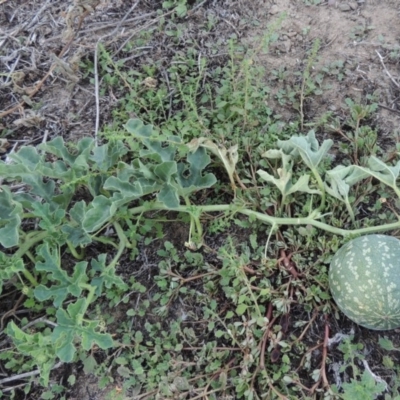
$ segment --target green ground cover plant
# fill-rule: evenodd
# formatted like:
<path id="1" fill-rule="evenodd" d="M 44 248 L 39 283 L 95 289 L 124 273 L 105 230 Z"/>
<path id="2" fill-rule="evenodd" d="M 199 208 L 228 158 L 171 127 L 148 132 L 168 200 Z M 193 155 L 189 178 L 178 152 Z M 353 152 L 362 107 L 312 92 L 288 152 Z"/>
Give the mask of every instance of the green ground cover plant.
<path id="1" fill-rule="evenodd" d="M 277 216 L 258 211 L 242 199 L 240 191 L 235 185 L 237 157 L 237 147 L 227 149 L 205 138 L 194 139 L 186 145 L 178 136 L 163 135 L 152 127 L 136 119 L 126 123 L 127 141 L 117 140 L 98 146 L 92 138 L 84 138 L 74 145 L 65 143 L 59 137 L 37 147 L 27 146 L 10 155 L 12 163 L 0 163 L 0 174 L 9 184 L 1 186 L 1 244 L 5 249 L 17 248 L 13 254 L 2 253 L 2 284 L 10 282 L 20 292 L 26 308 L 45 312 L 46 316 L 34 321 L 9 322 L 4 332 L 11 339 L 19 355 L 20 364 L 12 353 L 3 352 L 1 357 L 8 362 L 8 367 L 20 371 L 31 367 L 33 358 L 40 372 L 40 384 L 48 386 L 49 374 L 56 361 L 69 362 L 83 356 L 95 346 L 105 350 L 125 346 L 113 339 L 102 322 L 93 318 L 93 305 L 104 295 L 112 305 L 119 302 L 129 286 L 116 274 L 115 269 L 123 253 L 135 246 L 128 229 L 148 213 L 174 211 L 189 225 L 189 234 L 184 246 L 194 252 L 203 246 L 203 215 L 217 212 L 224 213 L 226 219 L 242 214 L 250 221 L 258 221 L 268 225 L 269 235 L 260 258 L 261 265 L 268 266 L 270 239 L 273 232 L 285 225 L 325 231 L 337 236 L 350 237 L 361 234 L 399 229 L 399 220 L 378 225 L 360 227 L 352 213 L 344 220 L 355 227 L 346 229 L 335 226 L 336 215 L 326 206 L 337 199 L 351 211 L 350 189 L 359 182 L 375 180 L 377 186 L 387 188 L 399 197 L 396 181 L 400 170 L 400 163 L 390 165 L 372 155 L 365 165 L 338 165 L 330 170 L 321 170 L 320 166 L 333 143 L 329 139 L 319 144 L 312 130 L 305 136 L 293 136 L 288 140 L 276 142 L 277 148 L 269 150 L 261 156 L 275 163 L 270 171 L 258 170 L 260 190 L 264 181 L 279 189 Z M 244 344 L 237 339 L 244 334 L 260 339 L 270 323 L 264 303 L 269 300 L 270 284 L 258 285 L 255 293 L 254 278 L 248 278 L 243 269 L 255 255 L 247 250 L 238 254 L 229 243 L 218 250 L 224 267 L 219 273 L 226 297 L 238 306 L 221 319 L 209 303 L 209 329 L 220 324 L 215 334 L 243 351 Z M 230 204 L 196 204 L 192 195 L 215 186 L 218 180 L 208 167 L 211 161 L 208 149 L 227 171 L 232 192 Z M 175 284 L 161 297 L 158 312 L 161 316 L 174 296 L 185 292 L 181 277 L 176 274 Z M 116 252 L 110 259 L 110 250 L 86 262 L 86 249 L 95 241 Z M 293 217 L 284 215 L 287 206 L 299 194 L 306 197 L 301 201 L 309 206 Z M 255 388 L 240 380 L 234 386 L 237 394 L 248 398 Z M 287 315 L 290 306 L 286 299 L 275 299 L 272 304 L 283 315 Z M 167 245 L 165 275 L 173 275 L 167 263 L 180 258 L 172 253 L 173 247 Z M 282 332 L 278 331 L 270 338 L 271 344 L 278 343 L 282 350 L 291 346 L 282 340 Z M 254 319 L 234 322 L 231 328 L 227 322 L 235 314 L 239 319 L 251 311 Z M 61 256 L 67 252 L 75 262 L 65 266 Z M 195 254 L 187 253 L 188 262 L 197 264 L 199 260 Z M 29 191 L 13 191 L 13 185 L 29 186 Z M 146 372 L 138 365 L 133 375 L 139 377 Z M 267 385 L 273 385 L 261 368 L 260 373 Z M 303 162 L 302 172 L 294 173 L 293 168 Z M 259 246 L 255 235 L 252 244 L 256 254 Z M 213 390 L 227 390 L 227 386 L 220 383 Z M 307 295 L 318 296 L 312 288 L 306 288 Z M 166 289 L 169 285 L 158 279 L 156 284 Z M 36 326 L 35 333 L 26 332 L 33 322 Z M 271 379 L 279 383 L 281 371 Z M 259 350 L 255 347 L 253 357 L 260 358 Z M 177 351 L 182 346 L 176 341 L 172 346 Z M 293 382 L 293 377 L 285 377 L 286 382 Z M 77 200 L 77 193 L 81 193 L 83 199 Z M 105 234 L 111 228 L 113 235 Z M 206 271 L 211 276 L 217 272 Z M 139 153 L 133 153 L 139 146 Z"/>
<path id="2" fill-rule="evenodd" d="M 0 330 L 3 347 L 0 358 L 11 378 L 0 379 L 2 385 L 18 375 L 27 396 L 34 388 L 43 387 L 42 398 L 67 398 L 66 391 L 79 377 L 72 371 L 62 383 L 55 384 L 50 375 L 61 365 L 76 363 L 88 374 L 97 375 L 100 387 L 116 386 L 109 398 L 160 399 L 296 399 L 398 398 L 397 346 L 385 337 L 381 341 L 385 383 L 365 365 L 365 349 L 350 336 L 330 345 L 330 332 L 346 322 L 332 301 L 328 286 L 328 265 L 333 255 L 348 239 L 369 233 L 398 231 L 400 222 L 397 212 L 400 194 L 397 184 L 400 168 L 395 147 L 386 152 L 371 121 L 378 104 L 372 96 L 361 103 L 348 98 L 344 105 L 345 117 L 340 119 L 328 113 L 318 120 L 308 120 L 304 102 L 324 91 L 325 78 L 333 74 L 341 80 L 340 65 L 313 73 L 320 46 L 319 40 L 311 42 L 303 70 L 296 74 L 299 83 L 277 94 L 277 102 L 291 106 L 298 117 L 288 125 L 267 104 L 272 89 L 264 83 L 267 72 L 285 81 L 287 75 L 257 67 L 255 57 L 278 37 L 273 26 L 255 51 L 248 52 L 233 36 L 227 45 L 225 65 L 214 66 L 196 50 L 195 43 L 174 54 L 168 67 L 156 62 L 133 69 L 112 57 L 110 50 L 99 45 L 99 70 L 102 94 L 112 89 L 120 98 L 113 112 L 113 122 L 104 127 L 97 138 L 85 137 L 76 142 L 65 142 L 60 136 L 38 146 L 24 146 L 0 164 L 1 187 L 0 194 L 1 294 L 16 293 L 14 307 L 1 320 Z M 159 24 L 178 45 L 183 38 L 182 20 L 188 9 L 186 1 L 172 1 L 162 4 L 174 17 Z M 150 35 L 146 32 L 125 47 L 132 48 L 145 45 Z M 93 62 L 85 59 L 81 64 L 88 77 L 93 75 Z M 16 391 L 4 389 L 2 395 L 16 398 Z M 339 144 L 323 135 L 327 132 L 340 138 Z M 211 28 L 214 22 L 211 17 L 205 24 Z M 177 238 L 170 232 L 181 230 Z M 332 372 L 338 364 L 338 376 Z"/>

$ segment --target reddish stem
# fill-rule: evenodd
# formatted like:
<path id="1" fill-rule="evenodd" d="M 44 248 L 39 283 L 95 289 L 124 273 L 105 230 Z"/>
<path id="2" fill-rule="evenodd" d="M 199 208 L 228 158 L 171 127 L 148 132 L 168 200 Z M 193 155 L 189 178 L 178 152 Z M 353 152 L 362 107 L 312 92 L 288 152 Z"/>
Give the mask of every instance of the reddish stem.
<path id="1" fill-rule="evenodd" d="M 260 361 L 259 365 L 261 369 L 265 369 L 265 351 L 267 340 L 268 342 L 269 331 L 273 324 L 275 323 L 276 317 L 272 318 L 273 314 L 273 308 L 272 303 L 269 303 L 268 307 L 267 314 L 266 316 L 269 322 L 263 336 L 261 344 L 260 355 Z"/>
<path id="2" fill-rule="evenodd" d="M 295 263 L 291 260 L 292 254 L 286 255 L 285 250 L 281 249 L 283 250 L 280 250 L 280 257 L 278 261 L 292 276 L 296 279 L 301 275 L 297 270 Z"/>
<path id="3" fill-rule="evenodd" d="M 325 332 L 323 349 L 322 356 L 321 374 L 323 383 L 323 387 L 329 387 L 329 383 L 326 374 L 326 362 L 328 350 L 329 332 L 328 316 L 326 314 L 325 317 Z"/>

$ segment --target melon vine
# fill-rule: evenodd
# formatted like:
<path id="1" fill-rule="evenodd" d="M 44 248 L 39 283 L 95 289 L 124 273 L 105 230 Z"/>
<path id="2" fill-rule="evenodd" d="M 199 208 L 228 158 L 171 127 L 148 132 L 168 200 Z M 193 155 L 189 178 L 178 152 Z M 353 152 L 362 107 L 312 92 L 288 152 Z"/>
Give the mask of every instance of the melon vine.
<path id="1" fill-rule="evenodd" d="M 294 195 L 299 192 L 310 206 L 295 217 L 275 217 L 247 202 L 241 191 L 245 190 L 235 168 L 239 158 L 236 145 L 229 148 L 200 137 L 186 145 L 179 137 L 164 135 L 138 120 L 130 120 L 126 125 L 127 135 L 124 140 L 116 139 L 100 146 L 92 138 L 84 138 L 76 144 L 66 143 L 59 137 L 37 147 L 24 145 L 19 151 L 9 154 L 10 162 L 0 162 L 0 204 L 0 295 L 6 283 L 27 296 L 26 306 L 46 308 L 49 312 L 48 327 L 39 327 L 34 334 L 23 331 L 23 324 L 9 323 L 5 331 L 21 354 L 36 360 L 43 385 L 48 382 L 50 369 L 58 361 L 69 362 L 76 359 L 79 348 L 88 351 L 93 345 L 105 349 L 117 346 L 109 332 L 103 332 L 102 321 L 89 319 L 88 312 L 99 297 L 105 295 L 118 302 L 127 286 L 116 273 L 116 267 L 124 251 L 135 251 L 136 240 L 126 235 L 127 221 L 139 221 L 143 214 L 152 214 L 156 211 L 173 211 L 190 223 L 189 236 L 185 244 L 190 250 L 200 249 L 204 235 L 201 216 L 215 212 L 231 215 L 241 214 L 271 226 L 270 235 L 278 226 L 312 226 L 339 236 L 362 235 L 400 229 L 400 220 L 373 227 L 354 220 L 354 213 L 349 213 L 348 224 L 356 229 L 339 228 L 327 207 L 329 196 L 343 203 L 349 211 L 352 205 L 350 190 L 353 185 L 370 178 L 400 197 L 396 183 L 400 170 L 400 162 L 393 166 L 371 156 L 364 165 L 339 166 L 328 172 L 319 167 L 333 144 L 330 139 L 319 144 L 312 130 L 305 136 L 295 136 L 288 140 L 277 142 L 277 149 L 262 154 L 271 161 L 265 163 L 267 171 L 258 170 L 259 184 L 278 188 L 283 204 L 294 200 Z M 400 326 L 398 286 L 400 245 L 395 239 L 382 236 L 366 236 L 345 246 L 334 258 L 331 279 L 333 295 L 342 310 L 352 319 L 373 329 L 387 329 Z M 225 204 L 196 203 L 197 191 L 211 191 L 217 180 L 210 167 L 211 158 L 206 152 L 211 152 L 226 170 L 232 189 L 232 202 Z M 100 254 L 89 262 L 84 261 L 86 249 L 92 242 L 99 242 L 116 251 L 114 255 Z M 69 271 L 65 270 L 60 256 L 68 251 L 76 262 Z M 311 173 L 298 176 L 298 163 L 303 163 Z M 46 358 L 36 358 L 39 351 L 50 355 Z M 275 163 L 276 173 L 267 168 Z M 361 297 L 362 289 L 371 297 Z M 345 280 L 351 278 L 353 283 L 347 284 Z M 352 297 L 350 289 L 358 295 Z M 378 254 L 369 249 L 379 249 Z"/>

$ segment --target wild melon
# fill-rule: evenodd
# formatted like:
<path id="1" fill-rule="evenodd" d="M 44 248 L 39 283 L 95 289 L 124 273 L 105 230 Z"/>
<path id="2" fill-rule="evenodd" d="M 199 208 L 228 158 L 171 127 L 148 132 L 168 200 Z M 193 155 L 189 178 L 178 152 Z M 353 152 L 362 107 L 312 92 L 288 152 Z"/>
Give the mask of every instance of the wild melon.
<path id="1" fill-rule="evenodd" d="M 367 328 L 377 330 L 387 330 L 400 327 L 400 240 L 390 236 L 377 234 L 373 234 L 356 238 L 348 242 L 340 248 L 331 261 L 329 273 L 329 284 L 332 295 L 340 310 L 349 318 L 358 324 Z"/>

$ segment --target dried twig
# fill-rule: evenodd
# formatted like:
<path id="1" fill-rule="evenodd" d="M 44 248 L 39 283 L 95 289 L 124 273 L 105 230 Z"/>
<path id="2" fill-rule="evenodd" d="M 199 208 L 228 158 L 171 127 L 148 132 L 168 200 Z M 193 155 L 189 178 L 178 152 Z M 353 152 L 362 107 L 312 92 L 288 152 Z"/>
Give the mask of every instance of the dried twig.
<path id="1" fill-rule="evenodd" d="M 47 0 L 38 11 L 37 11 L 32 19 L 27 25 L 25 29 L 29 29 L 37 22 L 38 16 L 42 15 L 44 10 L 46 9 L 50 2 L 50 0 Z M 54 3 L 58 3 L 53 1 L 51 2 L 53 3 L 52 5 L 54 6 Z"/>
<path id="2" fill-rule="evenodd" d="M 98 143 L 98 135 L 100 116 L 99 92 L 98 68 L 98 49 L 99 43 L 101 39 L 99 39 L 96 44 L 95 48 L 94 59 L 94 71 L 95 93 L 96 115 L 95 126 L 94 139 L 97 147 Z"/>
<path id="3" fill-rule="evenodd" d="M 116 26 L 120 27 L 126 24 L 142 20 L 146 18 L 155 16 L 158 13 L 154 12 L 149 13 L 145 14 L 139 16 L 124 20 L 119 21 L 115 21 L 111 23 L 97 22 L 88 25 L 86 29 L 79 31 L 79 39 L 82 35 L 87 36 L 88 33 L 95 32 L 99 30 L 104 30 Z M 47 43 L 55 41 L 59 41 L 62 37 L 62 35 L 57 35 L 44 40 L 44 43 L 48 44 Z"/>
<path id="4" fill-rule="evenodd" d="M 13 307 L 13 308 L 4 313 L 0 320 L 0 331 L 2 334 L 4 325 L 5 318 L 6 318 L 11 315 L 14 315 L 17 309 L 23 300 L 24 300 L 25 296 L 23 293 L 16 302 Z"/>
<path id="5" fill-rule="evenodd" d="M 400 88 L 400 84 L 396 81 L 387 69 L 384 63 L 383 58 L 377 50 L 376 51 L 376 52 L 384 69 L 386 73 L 395 85 L 399 88 Z"/>
<path id="6" fill-rule="evenodd" d="M 94 70 L 95 92 L 96 113 L 95 128 L 94 137 L 96 145 L 98 144 L 98 134 L 100 119 L 100 112 L 99 89 L 98 66 L 98 48 L 101 41 L 107 37 L 112 36 L 116 34 L 120 27 L 128 17 L 132 11 L 136 8 L 139 3 L 139 0 L 133 4 L 122 20 L 120 21 L 112 32 L 105 35 L 99 38 L 97 42 L 95 47 L 94 62 Z"/>
<path id="7" fill-rule="evenodd" d="M 328 318 L 326 314 L 325 319 L 325 331 L 323 348 L 322 355 L 321 370 L 321 374 L 323 386 L 325 388 L 329 387 L 329 382 L 326 373 L 326 364 L 328 347 L 329 337 L 329 331 Z"/>
<path id="8" fill-rule="evenodd" d="M 385 386 L 385 390 L 388 390 L 388 385 L 386 381 L 379 376 L 372 372 L 372 371 L 369 366 L 368 362 L 366 360 L 362 360 L 362 362 L 365 368 L 377 383 L 383 384 Z"/>
<path id="9" fill-rule="evenodd" d="M 189 16 L 195 12 L 195 11 L 201 7 L 210 0 L 204 0 L 198 4 L 190 10 L 188 11 L 187 15 Z"/>
<path id="10" fill-rule="evenodd" d="M 9 72 L 7 76 L 6 77 L 6 81 L 4 83 L 5 86 L 9 84 L 12 79 L 12 76 L 15 70 L 15 69 L 19 62 L 21 56 L 19 53 L 16 60 L 11 67 Z"/>
<path id="11" fill-rule="evenodd" d="M 25 330 L 31 326 L 36 324 L 39 323 L 45 323 L 49 325 L 49 326 L 56 327 L 58 326 L 58 324 L 53 322 L 49 320 L 44 317 L 40 317 L 35 320 L 31 321 L 25 325 L 20 329 Z"/>
<path id="12" fill-rule="evenodd" d="M 262 339 L 259 345 L 260 349 L 260 354 L 259 365 L 260 369 L 265 369 L 265 354 L 266 344 L 268 340 L 271 327 L 272 327 L 277 317 L 273 317 L 273 308 L 272 303 L 269 303 L 269 304 L 266 316 L 267 320 L 269 321 L 265 331 L 264 332 Z"/>
<path id="13" fill-rule="evenodd" d="M 116 33 L 119 29 L 121 25 L 125 22 L 132 11 L 136 8 L 139 3 L 139 0 L 137 2 L 133 4 L 131 8 L 130 8 L 126 14 L 118 24 L 116 27 L 110 34 L 106 35 L 107 36 L 115 35 Z"/>
<path id="14" fill-rule="evenodd" d="M 125 46 L 136 34 L 144 29 L 146 29 L 158 22 L 160 21 L 160 19 L 164 18 L 174 12 L 174 10 L 172 10 L 154 19 L 143 26 L 133 31 L 129 36 L 120 46 L 113 54 L 112 57 L 113 58 L 122 51 L 122 50 Z"/>
<path id="15" fill-rule="evenodd" d="M 38 369 L 32 371 L 20 374 L 5 378 L 1 380 L 0 379 L 0 384 L 6 383 L 26 378 L 40 374 L 40 370 Z M 64 364 L 63 362 L 60 362 L 56 364 L 50 369 L 56 369 L 60 367 L 60 366 Z"/>
<path id="16" fill-rule="evenodd" d="M 221 17 L 221 20 L 225 22 L 226 23 L 231 26 L 236 33 L 238 38 L 242 37 L 241 36 L 240 32 L 237 29 L 231 22 L 226 19 Z"/>
<path id="17" fill-rule="evenodd" d="M 20 383 L 22 384 L 18 384 L 10 387 L 4 388 L 2 390 L 3 393 L 9 392 L 16 389 L 21 388 L 27 385 L 25 384 L 27 383 Z"/>
<path id="18" fill-rule="evenodd" d="M 108 23 L 100 22 L 96 22 L 89 25 L 88 25 L 86 29 L 80 31 L 80 35 L 85 34 L 89 33 L 87 32 L 92 32 L 109 28 L 111 28 L 117 25 L 119 27 L 125 24 L 138 21 L 148 17 L 153 17 L 157 15 L 157 12 L 152 12 L 138 16 L 129 19 L 125 19 L 133 9 L 134 8 L 132 8 L 121 21 L 116 21 Z M 50 41 L 54 39 L 56 38 L 50 38 L 46 41 Z"/>
<path id="19" fill-rule="evenodd" d="M 378 104 L 378 106 L 387 110 L 394 113 L 400 114 L 400 110 L 393 109 L 387 106 L 382 104 Z"/>
<path id="20" fill-rule="evenodd" d="M 80 17 L 78 24 L 78 26 L 76 31 L 60 52 L 57 57 L 59 59 L 66 53 L 73 41 L 77 33 L 80 29 L 83 21 L 89 13 L 89 11 L 85 11 Z M 49 70 L 46 74 L 33 89 L 29 91 L 28 98 L 32 98 L 36 93 L 38 93 L 41 88 L 45 82 L 52 73 L 57 66 L 57 64 L 53 63 Z M 26 102 L 25 100 L 21 100 L 18 104 L 0 113 L 0 119 L 8 115 L 21 108 Z"/>

